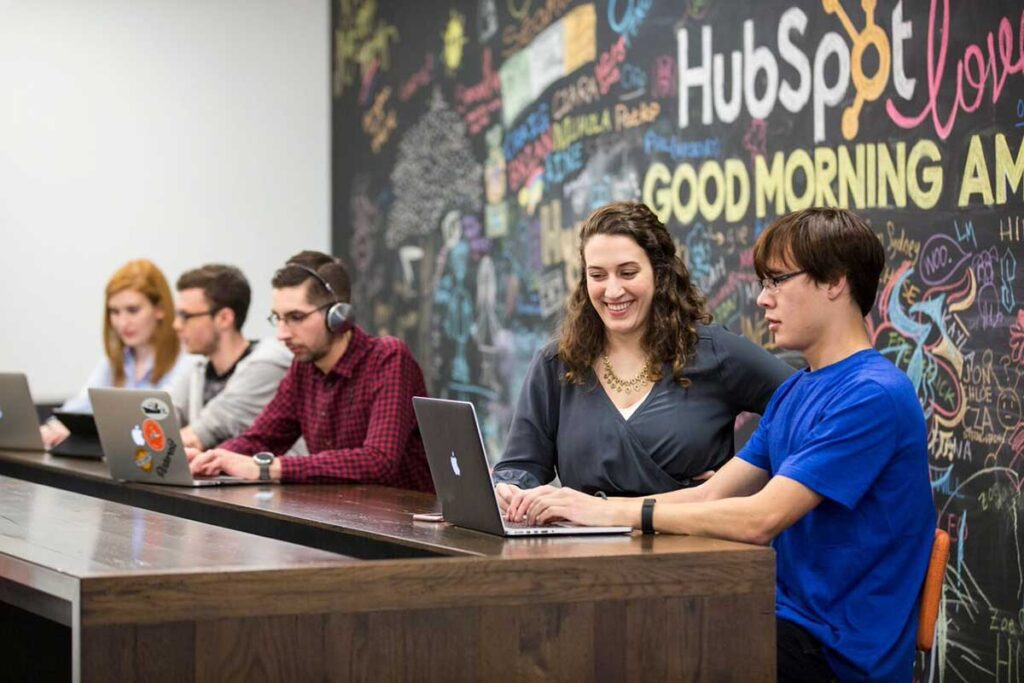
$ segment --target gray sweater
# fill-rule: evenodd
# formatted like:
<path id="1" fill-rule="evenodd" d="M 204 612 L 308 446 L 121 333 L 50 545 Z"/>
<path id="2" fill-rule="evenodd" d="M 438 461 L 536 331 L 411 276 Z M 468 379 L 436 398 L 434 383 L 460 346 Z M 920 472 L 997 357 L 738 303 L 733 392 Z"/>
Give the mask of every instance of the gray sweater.
<path id="1" fill-rule="evenodd" d="M 182 418 L 183 425 L 188 424 L 206 447 L 212 447 L 245 431 L 276 393 L 279 383 L 291 365 L 292 355 L 285 346 L 272 337 L 258 342 L 252 352 L 240 361 L 221 392 L 204 406 L 203 399 L 206 371 L 209 359 L 204 357 L 197 360 L 190 372 L 183 373 L 169 389 L 173 402 Z"/>
<path id="2" fill-rule="evenodd" d="M 557 344 L 551 344 L 540 350 L 531 364 L 514 414 L 502 460 L 495 467 L 493 481 L 513 483 L 527 489 L 552 481 L 556 474 L 564 485 L 590 493 L 598 490 L 614 495 L 645 495 L 664 492 L 687 486 L 691 477 L 724 464 L 734 454 L 733 429 L 736 416 L 743 411 L 761 413 L 775 390 L 794 370 L 754 343 L 717 325 L 699 326 L 696 354 L 683 371 L 692 384 L 685 390 L 673 381 L 670 364 L 663 368 L 662 377 L 627 421 L 594 376 L 582 387 L 564 381 L 565 367 L 557 355 Z"/>

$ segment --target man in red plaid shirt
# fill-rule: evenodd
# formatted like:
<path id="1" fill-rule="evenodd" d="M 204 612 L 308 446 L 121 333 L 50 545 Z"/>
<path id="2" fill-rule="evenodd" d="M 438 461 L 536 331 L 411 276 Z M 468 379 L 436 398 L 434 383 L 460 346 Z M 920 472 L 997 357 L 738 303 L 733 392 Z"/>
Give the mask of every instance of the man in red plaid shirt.
<path id="1" fill-rule="evenodd" d="M 226 474 L 247 479 L 289 482 L 335 482 L 376 484 L 430 492 L 434 491 L 411 398 L 427 394 L 421 369 L 405 343 L 393 337 L 372 337 L 348 318 L 351 287 L 346 269 L 335 259 L 320 252 L 304 251 L 291 258 L 273 277 L 272 312 L 268 320 L 277 327 L 277 337 L 294 353 L 294 359 L 276 394 L 247 431 L 206 452 L 189 451 L 190 466 L 195 476 Z M 282 455 L 302 435 L 311 454 L 307 456 Z"/>

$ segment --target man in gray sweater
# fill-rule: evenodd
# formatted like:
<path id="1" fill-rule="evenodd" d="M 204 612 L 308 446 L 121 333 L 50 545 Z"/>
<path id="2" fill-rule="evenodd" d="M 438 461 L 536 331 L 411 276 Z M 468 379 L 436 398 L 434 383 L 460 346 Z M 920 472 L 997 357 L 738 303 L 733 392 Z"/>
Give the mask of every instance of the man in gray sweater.
<path id="1" fill-rule="evenodd" d="M 189 372 L 182 375 L 169 390 L 184 425 L 181 435 L 185 446 L 201 449 L 208 448 L 245 431 L 274 395 L 292 360 L 292 353 L 273 337 L 252 342 L 241 335 L 251 299 L 251 289 L 240 269 L 227 265 L 209 264 L 182 274 L 177 283 L 175 328 L 186 350 L 202 357 Z"/>

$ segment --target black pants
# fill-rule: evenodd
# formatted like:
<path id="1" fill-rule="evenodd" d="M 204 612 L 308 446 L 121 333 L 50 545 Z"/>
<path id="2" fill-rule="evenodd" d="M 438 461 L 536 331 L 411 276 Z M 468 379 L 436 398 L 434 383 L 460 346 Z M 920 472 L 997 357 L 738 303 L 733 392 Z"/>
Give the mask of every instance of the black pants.
<path id="1" fill-rule="evenodd" d="M 776 618 L 777 634 L 777 679 L 779 683 L 822 683 L 836 680 L 835 675 L 825 659 L 819 642 L 803 628 L 789 621 Z"/>

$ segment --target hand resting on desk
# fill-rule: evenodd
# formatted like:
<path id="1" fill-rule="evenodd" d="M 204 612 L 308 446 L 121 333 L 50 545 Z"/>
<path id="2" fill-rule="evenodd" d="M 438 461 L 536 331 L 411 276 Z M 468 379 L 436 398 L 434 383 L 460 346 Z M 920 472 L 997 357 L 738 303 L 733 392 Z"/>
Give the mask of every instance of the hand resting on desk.
<path id="1" fill-rule="evenodd" d="M 216 448 L 201 452 L 196 449 L 186 449 L 190 470 L 194 476 L 216 476 L 222 474 L 248 480 L 259 480 L 260 468 L 253 460 L 251 456 L 236 453 L 223 449 Z M 276 462 L 271 466 L 270 473 L 272 479 L 280 479 L 280 464 Z"/>

